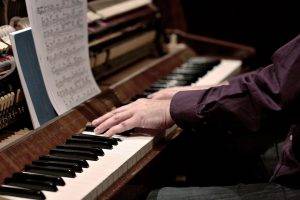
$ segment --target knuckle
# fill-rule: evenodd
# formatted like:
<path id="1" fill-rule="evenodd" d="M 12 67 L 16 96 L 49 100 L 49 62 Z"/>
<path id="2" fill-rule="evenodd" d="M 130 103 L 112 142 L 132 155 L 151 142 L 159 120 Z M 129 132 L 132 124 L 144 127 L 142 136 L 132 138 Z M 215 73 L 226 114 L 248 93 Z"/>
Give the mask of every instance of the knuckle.
<path id="1" fill-rule="evenodd" d="M 120 128 L 120 126 L 116 126 L 112 128 L 111 131 L 115 133 L 118 132 L 119 132 Z"/>
<path id="2" fill-rule="evenodd" d="M 127 125 L 127 123 L 125 122 L 123 122 L 121 123 L 120 124 L 121 127 L 126 127 Z"/>
<path id="3" fill-rule="evenodd" d="M 109 132 L 112 133 L 110 132 L 115 132 L 116 128 L 115 127 L 111 127 L 113 128 L 110 128 Z"/>
<path id="4" fill-rule="evenodd" d="M 113 122 L 114 121 L 118 121 L 120 118 L 120 117 L 116 115 L 112 117 Z"/>
<path id="5" fill-rule="evenodd" d="M 144 121 L 145 117 L 144 119 L 144 116 L 140 116 L 139 121 Z"/>
<path id="6" fill-rule="evenodd" d="M 144 120 L 144 116 L 141 114 L 137 114 L 135 118 L 135 122 L 137 123 L 143 121 Z"/>

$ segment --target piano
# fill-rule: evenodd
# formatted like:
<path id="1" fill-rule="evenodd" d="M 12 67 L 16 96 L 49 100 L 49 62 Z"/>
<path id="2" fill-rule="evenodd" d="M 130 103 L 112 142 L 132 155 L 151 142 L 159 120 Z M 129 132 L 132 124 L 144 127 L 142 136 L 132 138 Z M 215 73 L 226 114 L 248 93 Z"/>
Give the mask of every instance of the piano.
<path id="1" fill-rule="evenodd" d="M 1 141 L 0 146 L 0 199 L 116 199 L 129 182 L 133 180 L 147 168 L 152 161 L 159 156 L 164 149 L 168 148 L 169 141 L 177 137 L 181 131 L 177 126 L 165 131 L 164 137 L 156 138 L 141 132 L 131 131 L 109 138 L 93 134 L 93 128 L 88 124 L 94 119 L 117 107 L 127 104 L 139 98 L 145 98 L 152 93 L 168 87 L 190 85 L 215 85 L 239 73 L 242 69 L 242 61 L 254 55 L 254 48 L 187 33 L 181 30 L 170 29 L 164 30 L 163 36 L 171 39 L 161 42 L 153 55 L 145 54 L 137 59 L 133 59 L 124 66 L 115 64 L 114 59 L 103 61 L 107 64 L 101 63 L 92 70 L 102 90 L 102 93 L 62 115 L 57 117 L 38 128 L 18 137 L 13 135 L 9 138 Z M 88 14 L 95 16 L 89 21 L 100 24 L 111 19 L 116 21 L 128 17 L 126 13 L 137 13 L 146 6 L 156 11 L 155 17 L 160 11 L 149 1 L 138 1 L 142 3 L 137 7 L 131 7 L 136 0 L 129 1 L 120 1 L 116 4 L 110 5 L 104 9 Z M 102 67 L 117 67 L 109 73 L 103 74 Z M 92 51 L 100 54 L 104 51 L 95 51 L 98 49 L 93 46 Z M 102 40 L 104 36 L 100 34 L 96 39 Z M 96 42 L 94 37 L 90 42 Z M 124 4 L 131 5 L 124 8 Z M 96 30 L 94 26 L 92 30 Z"/>

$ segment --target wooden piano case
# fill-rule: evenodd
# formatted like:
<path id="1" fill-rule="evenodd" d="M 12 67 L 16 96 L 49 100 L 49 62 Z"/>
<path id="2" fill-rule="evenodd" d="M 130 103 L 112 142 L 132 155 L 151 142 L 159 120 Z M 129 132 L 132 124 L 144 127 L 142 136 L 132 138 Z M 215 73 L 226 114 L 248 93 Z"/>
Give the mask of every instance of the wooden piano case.
<path id="1" fill-rule="evenodd" d="M 12 143 L 3 146 L 0 150 L 0 183 L 7 177 L 10 177 L 13 173 L 23 169 L 25 165 L 36 159 L 41 155 L 47 154 L 50 149 L 57 145 L 64 143 L 67 138 L 74 134 L 79 132 L 85 127 L 86 123 L 105 113 L 113 108 L 128 102 L 131 98 L 140 93 L 150 86 L 155 81 L 167 74 L 183 63 L 189 58 L 197 55 L 192 49 L 183 44 L 177 47 L 162 57 L 158 58 L 150 58 L 127 68 L 121 72 L 109 77 L 101 82 L 102 93 L 78 106 L 70 111 L 52 120 L 38 129 Z M 118 194 L 124 194 L 123 190 L 128 182 L 135 177 L 136 174 L 142 174 L 144 168 L 159 155 L 167 146 L 168 142 L 159 143 L 142 159 L 127 172 L 122 178 L 117 181 L 98 198 L 101 199 L 108 199 L 112 198 Z M 252 48 L 247 54 L 252 55 Z M 235 47 L 237 51 L 241 50 Z"/>

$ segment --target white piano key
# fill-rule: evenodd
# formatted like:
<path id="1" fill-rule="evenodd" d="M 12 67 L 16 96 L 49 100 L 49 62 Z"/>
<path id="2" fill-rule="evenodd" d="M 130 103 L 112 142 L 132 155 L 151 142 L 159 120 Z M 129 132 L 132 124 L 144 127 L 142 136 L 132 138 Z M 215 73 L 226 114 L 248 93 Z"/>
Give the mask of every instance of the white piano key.
<path id="1" fill-rule="evenodd" d="M 191 85 L 194 85 L 198 86 L 205 85 L 211 85 L 218 84 L 224 81 L 234 75 L 238 73 L 241 68 L 242 62 L 241 60 L 234 60 L 222 59 L 220 64 L 217 66 L 216 66 L 204 76 L 199 78 L 197 82 Z"/>
<path id="2" fill-rule="evenodd" d="M 76 173 L 76 178 L 64 178 L 66 185 L 64 186 L 60 186 L 58 192 L 53 192 L 43 191 L 47 199 L 90 199 L 94 199 L 100 195 L 104 191 L 108 188 L 123 175 L 135 164 L 152 148 L 153 138 L 152 136 L 141 136 L 125 137 L 119 136 L 123 140 L 117 144 L 112 150 L 108 150 L 104 149 L 105 155 L 100 157 L 98 161 L 88 161 L 89 165 L 89 168 L 84 168 L 83 173 Z M 89 132 L 85 134 L 93 134 Z"/>

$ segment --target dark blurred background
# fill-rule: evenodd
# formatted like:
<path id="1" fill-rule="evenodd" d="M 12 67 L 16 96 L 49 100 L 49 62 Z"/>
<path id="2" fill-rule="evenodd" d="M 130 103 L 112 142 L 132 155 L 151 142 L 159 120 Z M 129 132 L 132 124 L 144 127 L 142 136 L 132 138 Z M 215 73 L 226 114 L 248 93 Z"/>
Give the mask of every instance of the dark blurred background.
<path id="1" fill-rule="evenodd" d="M 258 66 L 268 64 L 271 62 L 270 58 L 274 51 L 281 46 L 296 36 L 300 33 L 300 10 L 295 1 L 288 0 L 280 1 L 244 0 L 236 1 L 228 0 L 224 1 L 220 0 L 181 0 L 184 15 L 186 19 L 188 32 L 194 33 L 226 40 L 241 43 L 255 47 L 257 51 L 256 63 Z"/>
<path id="2" fill-rule="evenodd" d="M 296 1 L 290 0 L 279 1 L 247 0 L 228 0 L 224 1 L 220 0 L 153 0 L 160 7 L 168 27 L 183 29 L 188 32 L 225 40 L 244 44 L 255 47 L 257 51 L 257 55 L 254 61 L 255 65 L 260 66 L 268 64 L 271 62 L 270 58 L 274 51 L 300 33 L 300 11 Z M 0 23 L 3 24 L 3 2 L 10 2 L 8 5 L 8 20 L 13 16 L 26 16 L 25 4 L 25 0 L 0 0 Z M 183 16 L 185 20 L 184 25 L 180 20 Z M 180 17 L 177 11 L 180 11 Z"/>

